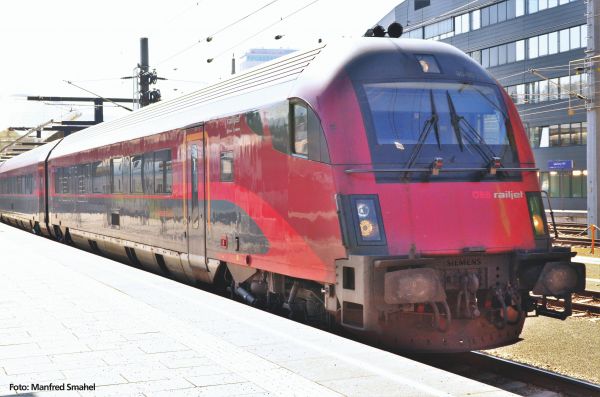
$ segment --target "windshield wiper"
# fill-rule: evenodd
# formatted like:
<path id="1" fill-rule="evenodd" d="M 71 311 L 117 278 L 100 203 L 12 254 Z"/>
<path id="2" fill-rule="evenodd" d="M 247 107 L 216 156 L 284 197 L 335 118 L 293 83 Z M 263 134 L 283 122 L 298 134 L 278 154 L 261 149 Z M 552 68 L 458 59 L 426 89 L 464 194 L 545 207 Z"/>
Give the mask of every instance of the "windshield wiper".
<path id="1" fill-rule="evenodd" d="M 439 119 L 434 100 L 432 90 L 430 90 L 431 116 L 425 123 L 421 131 L 417 142 L 405 167 L 409 169 L 413 166 L 416 161 L 421 150 L 432 128 L 434 129 L 435 136 L 437 141 L 438 148 L 441 149 L 441 144 L 439 132 L 439 127 L 438 123 Z"/>
<path id="2" fill-rule="evenodd" d="M 461 151 L 465 150 L 462 138 L 462 135 L 460 127 L 460 118 L 457 114 L 452 100 L 448 91 L 446 93 L 448 105 L 450 111 L 450 115 L 451 123 L 457 140 Z"/>
<path id="3" fill-rule="evenodd" d="M 463 122 L 468 128 L 467 132 L 464 136 L 470 144 L 474 147 L 477 152 L 484 160 L 488 164 L 492 162 L 497 156 L 489 145 L 485 141 L 472 125 L 463 116 L 459 116 L 456 110 L 452 98 L 447 90 L 446 94 L 451 118 L 451 122 L 459 143 L 461 150 L 463 146 L 462 139 L 462 132 L 463 130 L 460 123 Z M 485 152 L 484 148 L 488 150 L 489 154 Z"/>

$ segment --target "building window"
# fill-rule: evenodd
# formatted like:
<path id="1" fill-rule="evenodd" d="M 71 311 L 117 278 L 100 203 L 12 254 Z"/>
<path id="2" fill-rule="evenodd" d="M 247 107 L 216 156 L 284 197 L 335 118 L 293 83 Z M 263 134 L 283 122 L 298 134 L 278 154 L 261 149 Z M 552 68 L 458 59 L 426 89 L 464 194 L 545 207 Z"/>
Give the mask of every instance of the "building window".
<path id="1" fill-rule="evenodd" d="M 516 61 L 521 61 L 525 59 L 525 42 L 524 40 L 520 40 L 516 42 Z"/>
<path id="2" fill-rule="evenodd" d="M 499 23 L 505 21 L 507 18 L 507 2 L 501 2 L 496 5 L 497 7 L 497 14 L 498 14 L 497 18 L 497 22 Z"/>
<path id="3" fill-rule="evenodd" d="M 523 16 L 525 13 L 525 0 L 516 0 L 515 4 L 516 10 L 515 14 L 517 18 L 518 17 Z"/>
<path id="4" fill-rule="evenodd" d="M 502 45 L 498 47 L 498 62 L 500 65 L 508 63 L 507 62 L 507 45 Z"/>
<path id="5" fill-rule="evenodd" d="M 558 51 L 563 52 L 585 47 L 585 43 L 582 39 L 586 31 L 586 25 L 582 25 L 555 32 L 531 37 L 525 40 L 520 40 L 481 50 L 482 54 L 481 64 L 485 67 L 495 66 L 526 59 L 532 59 L 558 53 Z M 485 50 L 489 50 L 489 59 L 487 58 Z M 506 57 L 503 56 L 506 50 Z M 501 53 L 496 54 L 499 50 Z M 527 42 L 527 47 L 524 43 Z"/>
<path id="6" fill-rule="evenodd" d="M 553 32 L 548 34 L 548 54 L 552 55 L 558 53 L 558 32 Z"/>
<path id="7" fill-rule="evenodd" d="M 483 49 L 481 52 L 481 63 L 484 68 L 488 68 L 490 65 L 490 57 L 489 59 L 490 53 L 490 49 Z"/>
<path id="8" fill-rule="evenodd" d="M 580 28 L 581 27 L 578 26 L 570 28 L 570 47 L 571 49 L 580 48 L 580 43 L 581 43 L 580 39 L 581 37 Z"/>
<path id="9" fill-rule="evenodd" d="M 552 197 L 560 197 L 560 182 L 559 175 L 557 171 L 550 171 L 549 174 L 549 188 L 548 192 L 551 198 Z"/>
<path id="10" fill-rule="evenodd" d="M 512 63 L 516 61 L 516 43 L 514 42 L 507 44 L 507 63 Z"/>
<path id="11" fill-rule="evenodd" d="M 538 12 L 538 0 L 528 0 L 528 13 L 530 14 Z"/>
<path id="12" fill-rule="evenodd" d="M 528 128 L 527 132 L 531 146 L 534 148 L 539 148 L 563 146 L 585 145 L 587 125 L 586 122 L 577 122 L 573 123 L 569 123 L 546 126 Z"/>
<path id="13" fill-rule="evenodd" d="M 516 86 L 517 93 L 517 97 L 518 99 L 517 104 L 520 104 L 525 103 L 526 99 L 526 95 L 525 86 L 524 84 L 520 84 Z"/>
<path id="14" fill-rule="evenodd" d="M 560 99 L 569 99 L 570 94 L 570 77 L 568 76 L 564 76 L 559 78 L 560 94 Z"/>
<path id="15" fill-rule="evenodd" d="M 490 23 L 490 8 L 488 7 L 486 7 L 481 9 L 481 26 L 484 27 L 489 25 Z"/>
<path id="16" fill-rule="evenodd" d="M 481 25 L 481 13 L 479 9 L 478 9 L 471 12 L 471 24 L 472 30 L 475 30 L 480 29 Z"/>
<path id="17" fill-rule="evenodd" d="M 539 36 L 539 48 L 538 52 L 540 57 L 548 55 L 548 34 L 544 34 Z"/>
<path id="18" fill-rule="evenodd" d="M 587 170 L 573 170 L 571 171 L 560 171 L 540 172 L 539 177 L 541 190 L 548 192 L 550 197 L 577 198 L 583 198 L 587 197 L 586 187 L 587 183 Z"/>
<path id="19" fill-rule="evenodd" d="M 572 190 L 572 197 L 576 198 L 587 197 L 586 192 L 587 176 L 583 174 L 582 170 L 573 170 L 572 173 L 572 180 L 571 184 Z"/>
<path id="20" fill-rule="evenodd" d="M 424 37 L 427 39 L 441 39 L 445 38 L 450 37 L 454 34 L 453 18 L 449 18 L 424 27 Z"/>
<path id="21" fill-rule="evenodd" d="M 460 34 L 469 32 L 470 28 L 470 24 L 469 20 L 471 14 L 467 13 L 458 16 L 454 18 L 454 33 L 456 34 Z"/>
<path id="22" fill-rule="evenodd" d="M 569 50 L 570 41 L 569 38 L 569 29 L 564 29 L 559 32 L 559 34 L 560 52 L 570 51 Z"/>
<path id="23" fill-rule="evenodd" d="M 539 57 L 538 56 L 538 49 L 539 51 L 538 42 L 538 37 L 536 36 L 537 37 L 532 37 L 528 39 L 528 50 L 529 48 L 528 57 L 530 59 Z"/>
<path id="24" fill-rule="evenodd" d="M 415 11 L 421 9 L 430 5 L 430 0 L 414 0 L 414 9 Z"/>
<path id="25" fill-rule="evenodd" d="M 408 37 L 411 38 L 422 39 L 424 38 L 423 33 L 423 28 L 421 27 L 419 27 L 408 32 Z"/>
<path id="26" fill-rule="evenodd" d="M 499 58 L 498 53 L 499 55 L 499 49 L 497 46 L 495 47 L 490 48 L 490 67 L 493 67 L 498 65 Z"/>

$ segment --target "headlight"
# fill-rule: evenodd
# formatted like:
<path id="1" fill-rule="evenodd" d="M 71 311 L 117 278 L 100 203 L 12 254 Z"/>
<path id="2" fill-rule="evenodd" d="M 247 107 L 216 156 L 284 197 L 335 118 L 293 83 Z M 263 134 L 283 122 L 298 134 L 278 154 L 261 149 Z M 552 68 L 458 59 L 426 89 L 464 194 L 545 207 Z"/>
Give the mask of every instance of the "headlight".
<path id="1" fill-rule="evenodd" d="M 360 240 L 367 242 L 377 242 L 382 241 L 382 233 L 378 217 L 378 214 L 375 199 L 365 198 L 357 198 L 353 200 L 357 216 Z"/>
<path id="2" fill-rule="evenodd" d="M 545 214 L 540 192 L 528 192 L 527 195 L 527 199 L 530 216 L 533 229 L 535 237 L 543 237 L 547 235 L 546 225 L 544 219 Z"/>

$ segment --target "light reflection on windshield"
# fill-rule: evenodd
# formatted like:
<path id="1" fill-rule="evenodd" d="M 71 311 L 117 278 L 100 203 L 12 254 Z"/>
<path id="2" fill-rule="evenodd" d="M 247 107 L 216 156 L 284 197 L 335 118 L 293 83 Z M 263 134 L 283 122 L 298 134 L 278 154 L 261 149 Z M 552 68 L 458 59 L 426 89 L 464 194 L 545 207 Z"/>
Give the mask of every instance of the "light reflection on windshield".
<path id="1" fill-rule="evenodd" d="M 495 86 L 465 84 L 449 82 L 388 82 L 365 84 L 363 86 L 369 106 L 377 145 L 392 145 L 402 155 L 407 155 L 421 139 L 426 152 L 436 152 L 450 154 L 457 160 L 457 156 L 465 160 L 476 160 L 477 156 L 472 150 L 474 146 L 484 145 L 502 158 L 511 151 L 505 116 L 505 109 Z M 461 135 L 457 134 L 452 124 L 452 110 L 448 102 L 454 103 L 455 115 L 463 119 L 462 123 L 475 132 L 476 140 L 465 140 L 466 144 L 462 146 Z M 423 131 L 427 129 L 427 123 L 432 117 L 432 113 L 437 115 L 438 134 L 429 133 L 423 141 Z"/>

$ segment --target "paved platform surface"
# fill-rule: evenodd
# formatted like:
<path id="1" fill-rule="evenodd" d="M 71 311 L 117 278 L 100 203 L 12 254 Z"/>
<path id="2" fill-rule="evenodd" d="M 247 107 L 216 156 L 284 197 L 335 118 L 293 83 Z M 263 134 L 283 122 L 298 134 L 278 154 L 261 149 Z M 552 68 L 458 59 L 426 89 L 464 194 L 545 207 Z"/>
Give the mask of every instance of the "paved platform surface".
<path id="1" fill-rule="evenodd" d="M 510 394 L 490 386 L 473 381 L 264 312 L 158 276 L 63 245 L 0 224 L 0 396 L 15 394 L 9 384 L 19 384 L 31 388 L 22 392 L 37 396 L 104 395 L 127 396 L 249 396 L 438 396 L 497 396 Z M 66 388 L 70 385 L 96 385 L 93 391 L 63 391 L 43 392 L 31 390 L 32 383 L 46 386 L 51 384 Z"/>

